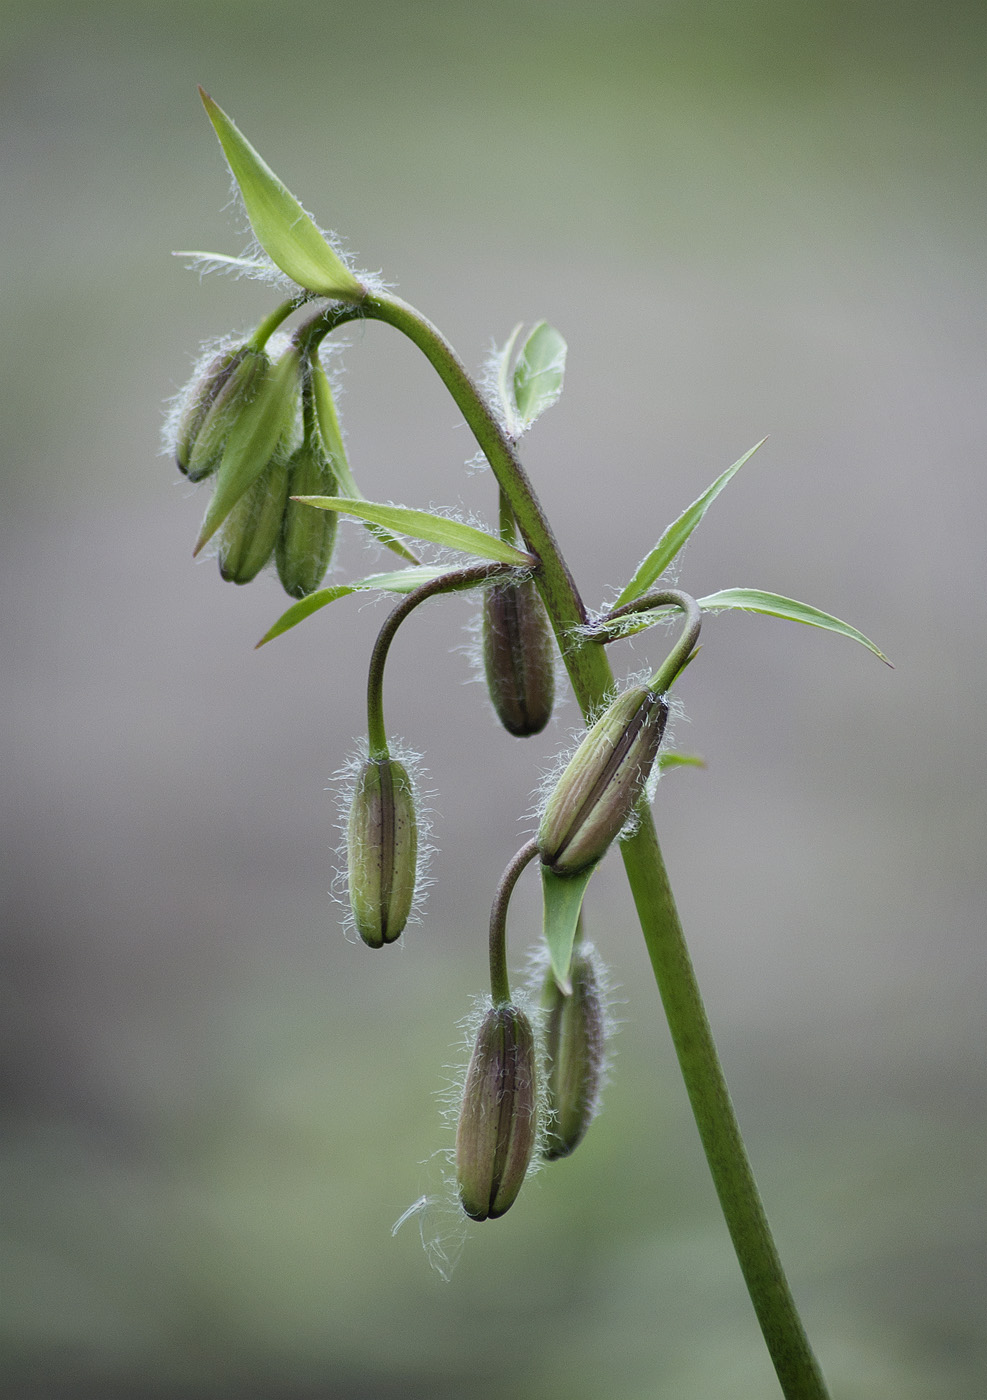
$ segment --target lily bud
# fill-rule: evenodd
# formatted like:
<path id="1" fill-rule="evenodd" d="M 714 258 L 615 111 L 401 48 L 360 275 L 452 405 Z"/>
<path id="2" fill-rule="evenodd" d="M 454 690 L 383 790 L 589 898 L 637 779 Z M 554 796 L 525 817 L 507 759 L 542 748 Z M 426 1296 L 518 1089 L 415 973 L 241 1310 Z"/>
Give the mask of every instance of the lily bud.
<path id="1" fill-rule="evenodd" d="M 356 927 L 363 941 L 373 949 L 395 941 L 404 929 L 412 907 L 417 869 L 417 822 L 412 783 L 404 765 L 396 759 L 368 759 L 360 773 L 350 809 L 347 832 L 348 874 L 350 901 Z"/>
<path id="2" fill-rule="evenodd" d="M 515 1005 L 503 1005 L 489 1009 L 478 1032 L 466 1079 L 457 1132 L 456 1153 L 459 1196 L 465 1213 L 475 1220 L 500 1217 L 511 1207 L 524 1181 L 534 1148 L 537 1126 L 537 1102 L 534 1039 L 529 1019 Z"/>
<path id="3" fill-rule="evenodd" d="M 300 599 L 315 591 L 321 583 L 328 567 L 335 538 L 338 519 L 337 512 L 321 510 L 289 499 L 286 504 L 276 549 L 277 570 L 283 586 L 290 596 Z M 333 496 L 336 492 L 336 478 L 330 461 L 320 441 L 312 440 L 301 445 L 291 457 L 288 466 L 289 481 L 288 496 Z"/>
<path id="4" fill-rule="evenodd" d="M 582 1139 L 594 1115 L 600 1084 L 604 1053 L 604 1011 L 592 960 L 583 949 L 576 947 L 571 964 L 571 993 L 565 993 L 559 987 L 553 972 L 549 969 L 543 994 L 548 1105 L 552 1115 L 548 1128 L 544 1156 L 551 1160 L 568 1156 Z"/>
<path id="5" fill-rule="evenodd" d="M 551 630 L 546 611 L 532 580 L 516 584 L 507 583 L 495 584 L 485 590 L 483 602 L 483 652 L 485 672 L 491 700 L 502 724 L 513 736 L 524 737 L 539 733 L 549 721 L 554 701 L 554 667 Z"/>
<path id="6" fill-rule="evenodd" d="M 669 709 L 663 696 L 638 685 L 618 697 L 584 737 L 549 799 L 538 831 L 538 848 L 542 861 L 560 875 L 576 874 L 600 860 L 627 820 L 648 779 L 661 742 Z"/>
<path id="7" fill-rule="evenodd" d="M 223 580 L 241 584 L 249 583 L 271 559 L 281 526 L 288 490 L 288 466 L 283 457 L 276 457 L 241 497 L 231 511 L 223 526 L 219 554 L 219 568 Z"/>
<path id="8" fill-rule="evenodd" d="M 213 473 L 221 462 L 226 440 L 233 425 L 245 406 L 252 401 L 270 364 L 267 353 L 242 346 L 219 354 L 206 368 L 183 413 L 177 428 L 176 463 L 191 481 L 201 481 Z"/>

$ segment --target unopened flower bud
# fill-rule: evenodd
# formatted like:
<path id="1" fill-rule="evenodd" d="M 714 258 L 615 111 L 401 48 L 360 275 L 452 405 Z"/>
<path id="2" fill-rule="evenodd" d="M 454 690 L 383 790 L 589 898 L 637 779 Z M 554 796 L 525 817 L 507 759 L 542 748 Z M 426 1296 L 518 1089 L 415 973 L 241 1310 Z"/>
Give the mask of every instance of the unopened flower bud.
<path id="1" fill-rule="evenodd" d="M 219 353 L 208 365 L 192 392 L 177 427 L 176 452 L 177 465 L 193 482 L 203 480 L 217 469 L 222 459 L 225 442 L 234 423 L 245 406 L 252 401 L 270 364 L 266 352 L 242 347 Z"/>
<path id="2" fill-rule="evenodd" d="M 289 479 L 288 496 L 276 549 L 277 570 L 283 586 L 290 596 L 300 599 L 315 591 L 321 583 L 327 570 L 335 538 L 338 519 L 337 512 L 321 510 L 289 499 L 294 496 L 333 496 L 336 489 L 336 478 L 330 461 L 320 441 L 313 439 L 299 447 L 291 457 L 288 466 Z"/>
<path id="3" fill-rule="evenodd" d="M 219 553 L 219 568 L 223 580 L 241 584 L 249 583 L 271 559 L 278 538 L 288 490 L 288 467 L 283 457 L 276 457 L 239 499 L 223 525 Z"/>
<path id="4" fill-rule="evenodd" d="M 594 1115 L 603 1066 L 605 1015 L 592 960 L 584 949 L 576 947 L 571 964 L 571 993 L 565 993 L 559 987 L 553 971 L 548 971 L 542 1001 L 545 1012 L 545 1044 L 548 1104 L 551 1114 L 544 1153 L 547 1159 L 556 1159 L 569 1155 L 583 1137 Z"/>
<path id="5" fill-rule="evenodd" d="M 396 759 L 368 759 L 360 773 L 350 809 L 347 832 L 348 878 L 351 907 L 358 932 L 367 945 L 376 949 L 399 938 L 412 908 L 417 868 L 417 823 L 413 787 L 405 766 Z"/>
<path id="6" fill-rule="evenodd" d="M 624 826 L 649 776 L 660 745 L 668 713 L 665 697 L 638 685 L 618 697 L 584 737 L 550 797 L 538 831 L 538 848 L 542 861 L 560 875 L 576 874 L 598 861 Z"/>
<path id="7" fill-rule="evenodd" d="M 546 612 L 533 580 L 520 583 L 498 583 L 486 588 L 483 601 L 483 658 L 489 693 L 499 719 L 511 734 L 521 737 L 537 734 L 545 727 L 551 715 L 554 698 L 554 665 L 551 629 Z"/>
<path id="8" fill-rule="evenodd" d="M 457 1132 L 456 1153 L 459 1196 L 465 1213 L 476 1220 L 500 1217 L 510 1208 L 517 1196 L 526 1175 L 534 1147 L 537 1127 L 537 1091 L 533 1032 L 526 1016 L 515 1005 L 503 1005 L 489 1009 L 478 1032 L 466 1079 Z"/>

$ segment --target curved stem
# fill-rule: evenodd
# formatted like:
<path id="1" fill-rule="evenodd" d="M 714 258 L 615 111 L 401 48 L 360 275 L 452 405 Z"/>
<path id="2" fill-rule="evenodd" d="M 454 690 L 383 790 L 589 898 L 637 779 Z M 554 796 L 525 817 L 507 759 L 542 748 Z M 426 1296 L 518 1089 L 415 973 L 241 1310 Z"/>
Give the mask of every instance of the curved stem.
<path id="1" fill-rule="evenodd" d="M 252 349 L 258 351 L 263 349 L 270 337 L 290 314 L 305 302 L 305 297 L 296 297 L 287 300 L 282 303 L 260 323 L 248 342 Z"/>
<path id="2" fill-rule="evenodd" d="M 624 862 L 703 1146 L 750 1295 L 786 1400 L 827 1400 L 826 1388 L 797 1311 L 765 1217 L 688 954 L 649 809 L 635 836 L 622 843 Z M 553 624 L 567 671 L 585 718 L 599 705 L 614 684 L 605 650 L 580 633 L 587 621 L 584 605 L 512 443 L 447 341 L 429 321 L 400 299 L 374 295 L 355 308 L 336 309 L 326 331 L 359 315 L 387 322 L 407 335 L 432 363 L 470 427 L 512 509 L 527 547 L 540 559 L 536 581 Z"/>
<path id="3" fill-rule="evenodd" d="M 391 612 L 380 630 L 373 650 L 369 667 L 367 692 L 369 755 L 371 759 L 383 759 L 389 756 L 383 710 L 383 678 L 388 651 L 400 625 L 419 604 L 436 595 L 477 586 L 490 580 L 507 576 L 517 572 L 512 566 L 496 563 L 489 563 L 456 570 L 422 585 L 411 593 Z"/>
<path id="4" fill-rule="evenodd" d="M 506 938 L 506 925 L 509 902 L 520 874 L 536 855 L 538 850 L 537 840 L 532 839 L 513 858 L 503 873 L 495 895 L 491 911 L 489 931 L 489 954 L 491 995 L 494 1006 L 510 1003 L 510 990 L 507 965 Z"/>
<path id="5" fill-rule="evenodd" d="M 592 641 L 607 643 L 624 635 L 619 628 L 611 630 L 611 625 L 622 617 L 663 607 L 673 606 L 682 610 L 686 616 L 685 624 L 680 638 L 662 664 L 648 682 L 649 689 L 659 693 L 667 691 L 693 655 L 697 645 L 701 627 L 701 611 L 695 599 L 681 590 L 667 589 L 651 592 L 609 613 L 599 620 L 590 636 Z"/>

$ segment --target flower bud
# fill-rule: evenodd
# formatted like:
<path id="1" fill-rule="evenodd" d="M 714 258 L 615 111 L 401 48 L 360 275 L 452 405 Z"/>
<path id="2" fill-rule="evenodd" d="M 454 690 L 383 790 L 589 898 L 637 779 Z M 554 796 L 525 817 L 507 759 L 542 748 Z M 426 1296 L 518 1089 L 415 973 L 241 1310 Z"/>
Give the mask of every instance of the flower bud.
<path id="1" fill-rule="evenodd" d="M 405 927 L 412 906 L 417 868 L 417 823 L 412 782 L 403 764 L 393 758 L 367 760 L 360 773 L 350 809 L 347 832 L 348 876 L 351 907 L 358 932 L 367 945 L 376 949 L 397 939 Z"/>
<path id="2" fill-rule="evenodd" d="M 336 512 L 322 510 L 287 499 L 276 549 L 277 570 L 283 586 L 290 596 L 300 599 L 316 590 L 325 576 L 335 539 L 338 517 Z M 291 457 L 288 466 L 289 481 L 288 496 L 335 495 L 336 480 L 331 463 L 320 441 L 312 440 L 301 445 Z"/>
<path id="3" fill-rule="evenodd" d="M 599 861 L 624 825 L 646 783 L 659 748 L 669 710 L 663 696 L 638 685 L 618 697 L 585 736 L 549 798 L 538 832 L 538 848 L 542 861 L 560 875 L 574 874 Z"/>
<path id="4" fill-rule="evenodd" d="M 529 1019 L 515 1005 L 503 1005 L 489 1009 L 478 1032 L 466 1079 L 457 1132 L 456 1153 L 459 1196 L 465 1213 L 476 1220 L 500 1217 L 512 1206 L 526 1175 L 534 1147 L 537 1125 L 537 1102 L 534 1039 Z"/>
<path id="5" fill-rule="evenodd" d="M 176 463 L 191 481 L 200 481 L 212 474 L 220 464 L 227 436 L 241 411 L 254 397 L 270 364 L 266 353 L 242 346 L 237 349 L 221 352 L 207 366 L 191 395 L 178 423 L 176 442 Z"/>
<path id="6" fill-rule="evenodd" d="M 545 1044 L 548 1105 L 552 1115 L 548 1127 L 544 1156 L 551 1160 L 569 1155 L 583 1137 L 594 1115 L 600 1084 L 604 1053 L 604 1012 L 592 960 L 583 948 L 576 947 L 571 964 L 571 993 L 563 993 L 551 969 L 547 975 L 542 1001 L 545 1012 Z"/>
<path id="7" fill-rule="evenodd" d="M 501 583 L 492 585 L 485 591 L 483 603 L 483 658 L 489 693 L 499 719 L 512 736 L 524 737 L 539 733 L 550 719 L 554 698 L 554 665 L 551 630 L 546 611 L 533 581 L 527 580 L 519 584 Z"/>
<path id="8" fill-rule="evenodd" d="M 223 526 L 219 554 L 219 568 L 223 580 L 241 584 L 249 583 L 270 560 L 275 548 L 287 498 L 288 482 L 287 461 L 282 457 L 276 457 L 234 505 Z"/>

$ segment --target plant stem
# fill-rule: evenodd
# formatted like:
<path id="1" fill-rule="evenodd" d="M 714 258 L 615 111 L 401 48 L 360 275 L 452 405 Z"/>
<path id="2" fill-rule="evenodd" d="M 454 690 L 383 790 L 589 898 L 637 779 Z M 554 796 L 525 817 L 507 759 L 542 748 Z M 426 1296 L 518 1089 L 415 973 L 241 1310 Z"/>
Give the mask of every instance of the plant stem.
<path id="1" fill-rule="evenodd" d="M 507 912 L 511 896 L 520 875 L 537 853 L 538 847 L 536 840 L 531 840 L 514 856 L 504 872 L 496 892 L 491 911 L 489 930 L 489 955 L 491 995 L 494 1006 L 505 1005 L 511 1001 L 507 961 L 506 936 Z"/>
<path id="2" fill-rule="evenodd" d="M 786 1400 L 828 1400 L 825 1384 L 796 1309 L 759 1196 L 718 1057 L 668 881 L 650 811 L 644 803 L 639 831 L 622 845 L 625 866 L 702 1144 L 750 1296 Z M 615 682 L 605 651 L 580 632 L 588 619 L 584 605 L 512 442 L 453 350 L 435 326 L 399 298 L 373 294 L 360 305 L 362 315 L 389 323 L 410 338 L 432 363 L 470 427 L 510 505 L 527 548 L 540 559 L 535 578 L 558 639 L 563 659 L 584 717 L 599 706 Z M 335 325 L 353 316 L 329 312 Z"/>

